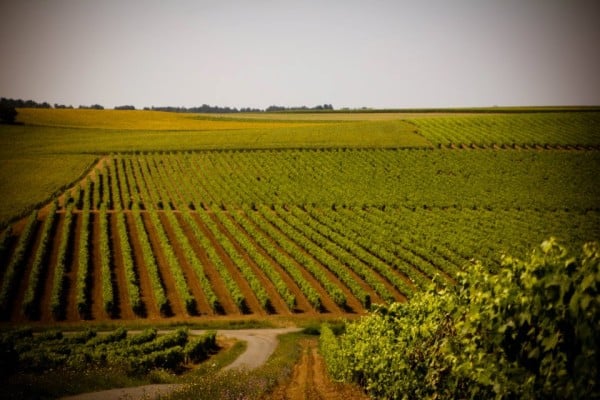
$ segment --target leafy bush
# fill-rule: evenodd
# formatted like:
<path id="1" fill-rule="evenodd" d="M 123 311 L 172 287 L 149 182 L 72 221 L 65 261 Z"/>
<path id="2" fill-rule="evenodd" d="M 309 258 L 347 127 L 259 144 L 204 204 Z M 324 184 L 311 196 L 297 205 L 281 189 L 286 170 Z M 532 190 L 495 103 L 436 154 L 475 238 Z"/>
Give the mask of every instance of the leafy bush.
<path id="1" fill-rule="evenodd" d="M 330 374 L 337 380 L 357 382 L 376 398 L 600 398 L 600 386 L 596 377 L 600 374 L 600 283 L 600 246 L 596 243 L 585 244 L 580 257 L 573 257 L 552 238 L 531 253 L 528 262 L 505 256 L 502 261 L 503 267 L 494 275 L 477 262 L 468 272 L 459 274 L 457 285 L 436 293 L 434 289 L 415 295 L 409 303 L 377 308 L 370 316 L 347 326 L 346 333 L 337 338 L 326 325 L 322 329 L 321 346 Z"/>
<path id="2" fill-rule="evenodd" d="M 0 104 L 0 123 L 10 124 L 14 124 L 18 113 L 15 107 L 4 104 Z"/>
<path id="3" fill-rule="evenodd" d="M 197 363 L 207 358 L 210 354 L 210 353 L 216 349 L 216 331 L 211 331 L 198 338 L 195 338 L 188 341 L 184 348 L 184 354 L 187 362 Z"/>

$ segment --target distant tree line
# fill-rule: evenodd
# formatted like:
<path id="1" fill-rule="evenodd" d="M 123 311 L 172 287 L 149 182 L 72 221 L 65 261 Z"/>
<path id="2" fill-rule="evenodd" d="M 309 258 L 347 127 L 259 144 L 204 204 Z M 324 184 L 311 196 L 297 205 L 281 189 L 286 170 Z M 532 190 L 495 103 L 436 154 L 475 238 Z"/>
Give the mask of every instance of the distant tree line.
<path id="1" fill-rule="evenodd" d="M 89 106 L 83 105 L 81 105 L 77 108 L 82 109 L 87 109 L 98 110 L 102 110 L 105 108 L 101 105 L 97 104 L 94 104 Z"/>
<path id="2" fill-rule="evenodd" d="M 23 108 L 53 108 L 50 104 L 46 102 L 41 103 L 31 100 L 11 99 L 2 97 L 0 100 L 0 106 L 4 107 Z"/>
<path id="3" fill-rule="evenodd" d="M 331 104 L 318 105 L 313 107 L 301 106 L 289 107 L 272 105 L 264 109 L 245 107 L 240 108 L 230 107 L 212 106 L 204 103 L 203 105 L 194 107 L 176 107 L 172 106 L 156 107 L 144 107 L 144 110 L 160 111 L 184 113 L 249 113 L 272 112 L 317 111 L 330 111 L 335 109 Z M 30 100 L 10 99 L 2 97 L 0 100 L 0 107 L 4 110 L 20 108 L 44 108 L 67 109 L 73 109 L 73 105 L 67 105 L 55 103 L 53 106 L 47 102 L 40 103 Z M 83 109 L 104 110 L 103 106 L 99 104 L 93 104 L 91 105 L 79 105 L 78 109 Z M 114 106 L 114 110 L 136 110 L 135 106 L 131 105 Z"/>
<path id="4" fill-rule="evenodd" d="M 283 111 L 318 111 L 333 110 L 333 106 L 330 104 L 325 104 L 312 107 L 303 106 L 291 107 L 286 107 L 274 105 L 270 106 L 265 109 L 246 107 L 239 108 L 229 107 L 211 106 L 207 104 L 204 104 L 198 107 L 173 107 L 169 106 L 165 107 L 145 107 L 144 110 L 161 111 L 188 113 L 213 113 L 226 114 L 243 112 L 244 113 L 272 112 Z"/>
<path id="5" fill-rule="evenodd" d="M 322 105 L 318 105 L 314 107 L 310 108 L 306 106 L 292 107 L 285 107 L 273 105 L 268 107 L 265 112 L 269 112 L 292 111 L 325 111 L 325 110 L 329 111 L 334 110 L 333 106 L 330 104 L 324 104 Z"/>
<path id="6" fill-rule="evenodd" d="M 206 104 L 201 105 L 203 106 L 189 107 L 190 108 L 182 107 L 175 107 L 171 106 L 159 107 L 145 107 L 144 110 L 161 111 L 173 112 L 186 113 L 232 113 L 239 112 L 239 110 L 235 108 L 215 106 L 211 106 Z"/>
<path id="7" fill-rule="evenodd" d="M 186 113 L 249 113 L 295 111 L 315 111 L 334 110 L 333 106 L 329 104 L 318 105 L 313 107 L 302 106 L 292 107 L 288 107 L 272 105 L 263 110 L 264 109 L 245 107 L 237 108 L 214 106 L 203 104 L 202 106 L 185 108 L 187 107 L 173 107 L 169 106 L 165 107 L 145 107 L 144 110 L 162 111 Z"/>

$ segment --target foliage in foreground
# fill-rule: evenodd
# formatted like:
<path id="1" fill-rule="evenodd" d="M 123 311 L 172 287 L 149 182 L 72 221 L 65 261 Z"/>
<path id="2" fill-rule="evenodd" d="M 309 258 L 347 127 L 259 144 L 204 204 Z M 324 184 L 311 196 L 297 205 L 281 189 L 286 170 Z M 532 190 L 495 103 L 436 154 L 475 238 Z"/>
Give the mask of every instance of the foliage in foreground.
<path id="1" fill-rule="evenodd" d="M 378 308 L 370 316 L 347 326 L 346 332 L 338 338 L 326 325 L 321 332 L 321 349 L 333 379 L 356 382 L 376 398 L 435 399 L 479 398 L 600 398 L 600 338 L 597 334 L 600 330 L 600 247 L 598 243 L 587 243 L 579 257 L 573 257 L 552 238 L 533 251 L 528 261 L 503 257 L 503 268 L 496 274 L 491 274 L 480 264 L 476 264 L 466 273 L 460 273 L 456 287 L 437 292 L 433 290 L 418 294 L 407 303 Z"/>

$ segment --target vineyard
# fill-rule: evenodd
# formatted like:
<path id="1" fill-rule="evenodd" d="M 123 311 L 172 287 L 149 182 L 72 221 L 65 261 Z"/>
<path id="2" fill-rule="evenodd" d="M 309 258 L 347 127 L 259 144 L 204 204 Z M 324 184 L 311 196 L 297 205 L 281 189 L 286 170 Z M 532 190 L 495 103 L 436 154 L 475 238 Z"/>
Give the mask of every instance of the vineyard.
<path id="1" fill-rule="evenodd" d="M 435 281 L 438 286 L 454 284 L 457 274 L 477 259 L 496 269 L 502 253 L 523 254 L 534 244 L 553 234 L 573 247 L 600 237 L 600 187 L 597 183 L 600 155 L 595 149 L 564 150 L 548 149 L 451 150 L 447 149 L 338 149 L 236 150 L 131 153 L 116 153 L 102 157 L 85 179 L 48 206 L 32 213 L 26 220 L 0 234 L 0 317 L 12 322 L 135 319 L 187 320 L 216 316 L 319 315 L 362 314 L 373 304 L 406 300 Z M 598 137 L 586 138 L 580 144 L 594 144 Z M 433 129 L 423 120 L 423 133 Z"/>
<path id="2" fill-rule="evenodd" d="M 423 119 L 416 121 L 421 133 L 433 143 L 441 147 L 463 146 L 506 147 L 563 147 L 596 148 L 600 145 L 600 138 L 598 134 L 600 123 L 600 116 L 596 111 L 587 113 L 558 113 L 538 114 L 534 113 L 518 114 L 508 117 L 504 115 L 483 115 L 445 116 Z"/>
<path id="3" fill-rule="evenodd" d="M 186 364 L 202 362 L 217 350 L 216 339 L 216 332 L 212 331 L 196 337 L 190 335 L 187 331 L 182 329 L 159 335 L 156 329 L 152 328 L 139 332 L 129 332 L 123 328 L 119 328 L 107 334 L 99 334 L 94 329 L 75 333 L 64 333 L 60 331 L 49 331 L 35 335 L 30 328 L 1 332 L 0 341 L 3 357 L 0 363 L 0 371 L 25 372 L 41 373 L 55 368 L 83 369 L 93 367 L 120 367 L 129 374 L 141 374 L 155 368 L 161 368 L 176 371 Z"/>

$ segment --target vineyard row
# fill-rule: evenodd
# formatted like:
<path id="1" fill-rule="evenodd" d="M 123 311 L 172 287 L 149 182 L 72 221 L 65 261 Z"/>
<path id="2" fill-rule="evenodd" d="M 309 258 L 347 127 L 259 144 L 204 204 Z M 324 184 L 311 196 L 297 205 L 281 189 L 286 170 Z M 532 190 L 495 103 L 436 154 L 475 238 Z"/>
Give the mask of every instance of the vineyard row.
<path id="1" fill-rule="evenodd" d="M 594 210 L 582 213 L 561 211 L 549 212 L 532 211 L 442 210 L 378 207 L 323 208 L 311 206 L 246 206 L 224 210 L 219 207 L 182 212 L 147 210 L 107 212 L 106 206 L 93 213 L 89 206 L 75 213 L 72 204 L 60 213 L 54 204 L 44 219 L 33 212 L 20 236 L 8 231 L 2 234 L 0 277 L 1 317 L 12 321 L 55 320 L 160 318 L 251 314 L 255 315 L 363 312 L 373 304 L 404 300 L 435 281 L 437 285 L 453 284 L 455 274 L 477 259 L 491 268 L 497 268 L 502 252 L 525 253 L 530 245 L 558 232 L 574 246 L 599 237 L 600 213 Z"/>
<path id="2" fill-rule="evenodd" d="M 72 190 L 66 192 L 66 199 L 61 204 L 62 209 L 72 204 L 76 210 L 166 210 L 184 210 L 233 206 L 237 207 L 259 205 L 313 205 L 318 207 L 387 206 L 420 208 L 424 207 L 486 209 L 490 210 L 531 209 L 551 211 L 568 209 L 583 210 L 598 209 L 600 186 L 594 184 L 600 165 L 600 153 L 596 151 L 567 152 L 507 151 L 473 151 L 465 152 L 421 150 L 417 151 L 389 150 L 291 150 L 287 151 L 238 151 L 112 156 L 103 161 L 93 174 Z"/>

